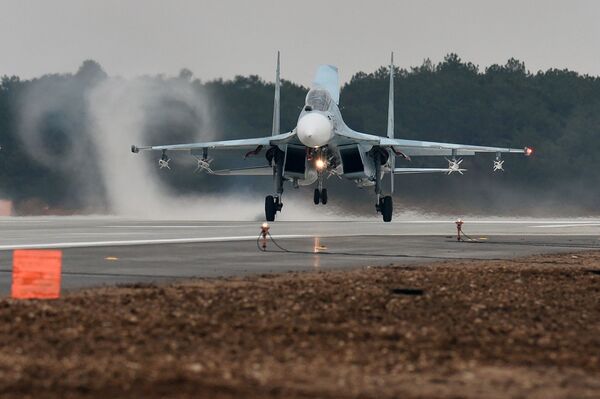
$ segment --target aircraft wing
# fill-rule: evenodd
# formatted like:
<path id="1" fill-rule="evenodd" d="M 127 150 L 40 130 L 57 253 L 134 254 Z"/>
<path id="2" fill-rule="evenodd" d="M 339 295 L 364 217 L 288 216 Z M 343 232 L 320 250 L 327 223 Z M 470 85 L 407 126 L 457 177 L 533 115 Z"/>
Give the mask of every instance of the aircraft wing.
<path id="1" fill-rule="evenodd" d="M 465 156 L 474 155 L 477 153 L 519 153 L 527 155 L 531 154 L 532 150 L 527 147 L 521 149 L 498 147 L 479 146 L 460 144 L 411 140 L 395 139 L 380 137 L 380 146 L 390 147 L 394 150 L 399 151 L 408 156 Z"/>
<path id="2" fill-rule="evenodd" d="M 414 140 L 396 139 L 374 135 L 351 131 L 349 132 L 338 132 L 339 135 L 352 142 L 389 147 L 396 152 L 400 152 L 407 156 L 471 156 L 477 153 L 521 153 L 527 155 L 531 155 L 533 149 L 526 147 L 521 149 L 498 147 L 479 146 L 471 145 L 448 143 L 434 142 Z"/>
<path id="3" fill-rule="evenodd" d="M 141 151 L 191 151 L 207 149 L 253 149 L 260 146 L 268 146 L 286 143 L 291 140 L 297 135 L 294 131 L 282 134 L 258 138 L 204 142 L 184 144 L 149 146 L 143 146 L 139 147 L 134 145 L 131 148 L 132 152 L 137 153 Z"/>
<path id="4" fill-rule="evenodd" d="M 450 174 L 454 172 L 458 172 L 462 174 L 467 169 L 461 169 L 439 168 L 394 168 L 394 175 L 403 174 L 416 174 L 437 173 L 441 173 Z"/>
<path id="5" fill-rule="evenodd" d="M 273 176 L 273 166 L 266 166 L 252 167 L 246 168 L 228 169 L 209 171 L 208 173 L 215 175 L 224 176 Z"/>

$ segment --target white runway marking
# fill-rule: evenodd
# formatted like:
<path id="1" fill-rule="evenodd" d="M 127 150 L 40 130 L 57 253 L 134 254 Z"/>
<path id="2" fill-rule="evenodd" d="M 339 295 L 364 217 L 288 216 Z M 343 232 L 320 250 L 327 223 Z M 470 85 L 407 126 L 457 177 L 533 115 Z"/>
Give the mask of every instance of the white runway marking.
<path id="1" fill-rule="evenodd" d="M 539 228 L 560 228 L 581 227 L 589 227 L 600 226 L 600 223 L 575 223 L 571 224 L 560 224 L 540 225 L 536 225 L 530 226 L 528 227 Z"/>
<path id="2" fill-rule="evenodd" d="M 171 225 L 167 224 L 163 225 L 114 225 L 100 226 L 103 228 L 134 228 L 138 229 L 141 228 L 145 229 L 150 228 L 164 229 L 165 228 L 217 228 L 240 227 L 248 227 L 251 223 L 243 225 Z"/>
<path id="3" fill-rule="evenodd" d="M 248 241 L 257 240 L 258 234 L 254 235 L 238 236 L 204 237 L 161 239 L 116 240 L 104 241 L 83 241 L 28 244 L 16 244 L 0 245 L 0 251 L 23 249 L 59 249 L 76 248 L 114 246 L 131 246 L 148 245 L 171 244 L 200 243 L 217 242 Z M 395 237 L 412 236 L 416 235 L 412 233 L 393 233 L 389 234 L 383 233 L 370 234 L 356 233 L 295 234 L 279 235 L 274 236 L 275 239 L 290 239 L 319 237 L 323 238 L 340 237 L 381 236 Z M 556 236 L 557 234 L 553 233 L 493 233 L 494 236 L 510 236 L 514 237 L 527 236 Z M 559 236 L 588 236 L 591 234 L 570 233 L 568 234 L 558 234 Z M 427 236 L 451 237 L 451 235 L 443 233 L 438 233 L 434 234 L 427 234 Z"/>
<path id="4" fill-rule="evenodd" d="M 0 250 L 29 249 L 71 248 L 90 247 L 113 246 L 130 246 L 141 245 L 164 244 L 194 243 L 213 242 L 241 241 L 256 240 L 258 235 L 246 236 L 209 237 L 197 238 L 158 239 L 138 240 L 104 241 L 70 242 L 46 243 L 32 244 L 0 245 Z M 281 239 L 292 238 L 300 238 L 313 237 L 306 235 L 283 235 L 276 237 Z"/>
<path id="5" fill-rule="evenodd" d="M 534 227 L 540 224 L 544 224 L 549 225 L 555 223 L 567 223 L 575 225 L 600 225 L 600 221 L 596 219 L 592 221 L 556 220 L 534 220 L 528 219 L 520 220 L 516 219 L 512 220 L 504 220 L 484 219 L 470 220 L 467 218 L 461 218 L 467 224 L 529 224 L 529 227 Z M 392 226 L 395 224 L 454 224 L 456 220 L 457 219 L 437 220 L 407 220 L 397 219 L 389 224 Z M 378 220 L 374 221 L 349 221 L 349 223 L 358 224 L 360 223 L 365 224 L 381 224 L 381 221 Z"/>
<path id="6" fill-rule="evenodd" d="M 258 234 L 255 235 L 237 236 L 207 237 L 179 238 L 167 239 L 149 239 L 127 240 L 93 241 L 58 242 L 52 243 L 22 244 L 16 244 L 0 245 L 0 251 L 22 249 L 43 249 L 96 247 L 111 246 L 131 246 L 146 245 L 169 244 L 201 243 L 214 242 L 249 241 L 258 239 Z M 273 236 L 276 240 L 283 239 L 308 238 L 315 237 L 315 234 L 286 234 Z M 317 234 L 318 237 L 348 237 L 363 236 L 364 234 L 357 233 L 343 234 L 336 234 Z M 412 234 L 369 234 L 373 236 L 383 235 L 392 236 L 401 236 L 410 235 Z"/>
<path id="7" fill-rule="evenodd" d="M 22 220 L 18 219 L 16 220 L 0 220 L 0 224 L 15 224 L 34 223 L 47 223 L 50 221 L 46 220 Z"/>

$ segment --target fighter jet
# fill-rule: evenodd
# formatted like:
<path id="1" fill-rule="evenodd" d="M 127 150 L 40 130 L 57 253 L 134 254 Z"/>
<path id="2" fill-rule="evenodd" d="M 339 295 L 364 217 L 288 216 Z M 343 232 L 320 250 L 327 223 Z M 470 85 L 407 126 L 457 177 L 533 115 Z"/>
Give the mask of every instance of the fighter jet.
<path id="1" fill-rule="evenodd" d="M 280 57 L 278 52 L 277 60 L 272 131 L 270 136 L 255 138 L 168 145 L 130 147 L 133 153 L 149 150 L 162 152 L 158 163 L 161 168 L 169 168 L 168 151 L 186 151 L 197 159 L 197 169 L 213 175 L 259 175 L 272 176 L 274 180 L 274 193 L 265 197 L 265 219 L 272 222 L 283 207 L 284 184 L 290 182 L 294 187 L 316 185 L 314 192 L 314 204 L 328 204 L 328 195 L 325 183 L 326 177 L 335 176 L 352 181 L 359 187 L 373 187 L 375 195 L 375 211 L 381 214 L 384 222 L 392 221 L 393 208 L 394 176 L 402 174 L 440 173 L 449 175 L 455 172 L 462 174 L 465 170 L 461 168 L 462 156 L 472 156 L 478 153 L 496 153 L 493 170 L 502 170 L 501 153 L 518 153 L 530 156 L 533 150 L 527 146 L 523 149 L 492 147 L 401 139 L 394 137 L 394 71 L 393 52 L 389 68 L 389 94 L 387 136 L 354 131 L 344 123 L 339 106 L 340 90 L 338 69 L 331 65 L 321 65 L 317 69 L 313 84 L 307 94 L 295 128 L 288 132 L 280 133 Z M 246 157 L 255 156 L 263 152 L 268 163 L 264 166 L 236 169 L 212 170 L 209 151 L 234 150 L 247 150 Z M 448 168 L 396 168 L 396 157 L 410 159 L 418 156 L 444 156 L 448 161 Z M 385 174 L 390 176 L 388 194 L 384 196 L 382 180 Z"/>

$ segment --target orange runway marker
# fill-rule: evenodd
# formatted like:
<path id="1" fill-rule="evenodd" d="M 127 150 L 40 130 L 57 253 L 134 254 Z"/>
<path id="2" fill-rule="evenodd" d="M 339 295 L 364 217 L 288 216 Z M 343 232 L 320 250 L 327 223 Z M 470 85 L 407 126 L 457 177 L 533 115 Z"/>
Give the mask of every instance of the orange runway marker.
<path id="1" fill-rule="evenodd" d="M 19 299 L 56 299 L 60 297 L 61 277 L 62 251 L 58 250 L 14 250 L 13 255 L 12 290 L 11 294 L 12 298 Z"/>

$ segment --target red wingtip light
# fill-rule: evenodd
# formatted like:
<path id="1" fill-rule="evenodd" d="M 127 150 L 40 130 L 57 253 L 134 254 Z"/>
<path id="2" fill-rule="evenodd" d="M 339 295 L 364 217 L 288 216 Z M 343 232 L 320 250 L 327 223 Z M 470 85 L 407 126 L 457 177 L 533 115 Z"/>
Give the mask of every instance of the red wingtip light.
<path id="1" fill-rule="evenodd" d="M 525 156 L 530 156 L 532 155 L 534 151 L 533 148 L 529 147 L 525 147 L 524 152 Z"/>

